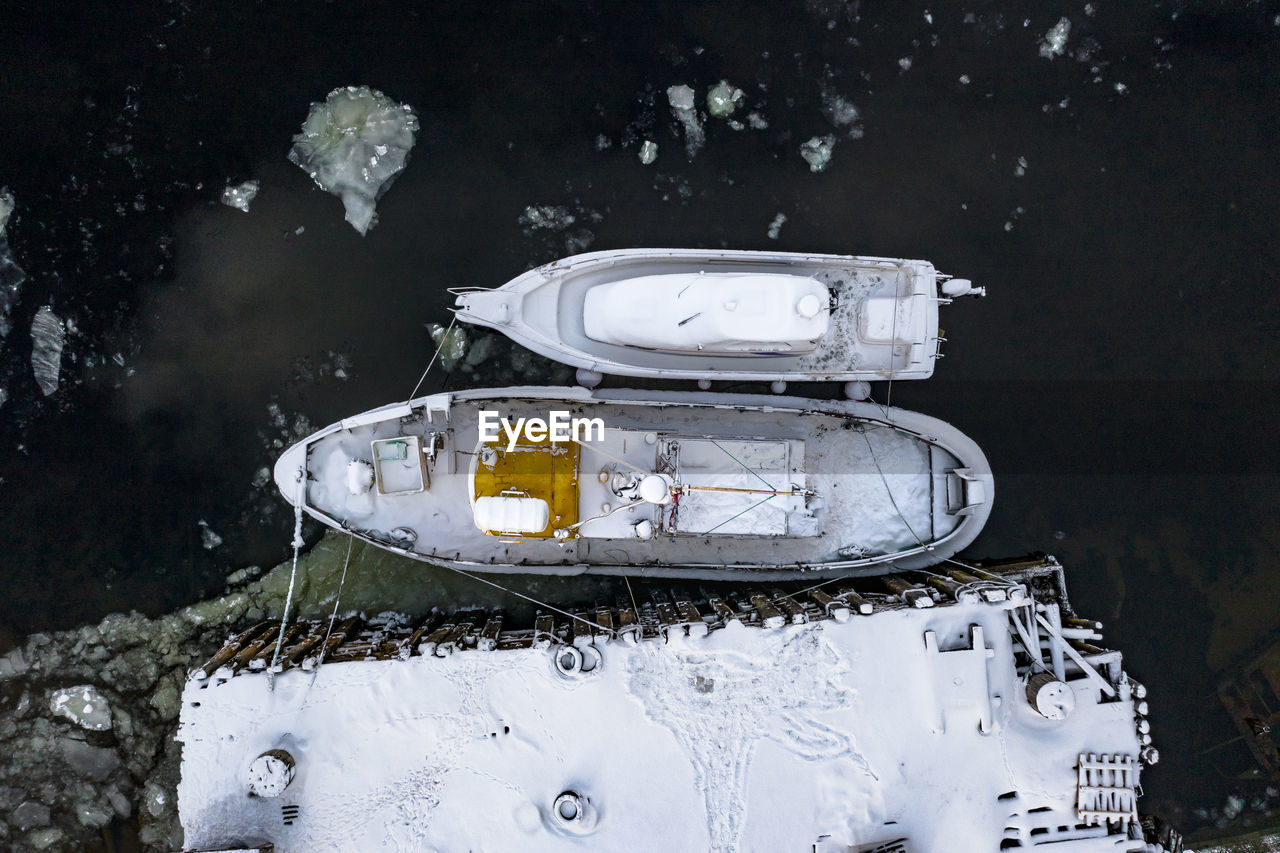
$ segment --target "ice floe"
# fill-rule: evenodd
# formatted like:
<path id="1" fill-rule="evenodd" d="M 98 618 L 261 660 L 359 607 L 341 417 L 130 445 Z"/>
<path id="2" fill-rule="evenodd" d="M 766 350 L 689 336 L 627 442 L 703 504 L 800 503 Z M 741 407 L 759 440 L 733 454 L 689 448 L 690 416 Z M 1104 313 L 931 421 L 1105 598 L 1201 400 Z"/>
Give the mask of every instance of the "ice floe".
<path id="1" fill-rule="evenodd" d="M 828 135 L 821 137 L 812 137 L 800 146 L 801 157 L 809 164 L 810 171 L 815 173 L 824 171 L 831 158 L 832 150 L 836 141 L 834 135 Z"/>
<path id="2" fill-rule="evenodd" d="M 26 277 L 24 272 L 17 264 L 12 255 L 8 242 L 6 229 L 9 218 L 16 204 L 11 193 L 6 189 L 0 189 L 0 342 L 4 339 L 11 329 L 10 317 L 13 306 L 17 301 L 21 287 Z"/>
<path id="3" fill-rule="evenodd" d="M 658 151 L 658 144 L 650 140 L 645 140 L 640 148 L 639 155 L 640 162 L 644 165 L 650 165 L 657 159 Z"/>
<path id="4" fill-rule="evenodd" d="M 247 180 L 240 184 L 224 188 L 221 198 L 223 204 L 245 212 L 249 212 L 250 206 L 260 189 L 259 182 L 255 180 Z"/>
<path id="5" fill-rule="evenodd" d="M 767 234 L 768 238 L 772 240 L 779 239 L 782 226 L 784 225 L 788 218 L 784 213 L 779 212 L 773 219 L 768 227 Z"/>
<path id="6" fill-rule="evenodd" d="M 32 351 L 31 362 L 34 376 L 42 392 L 46 396 L 53 394 L 58 389 L 63 349 L 66 337 L 66 323 L 48 306 L 43 306 L 37 312 L 31 324 Z"/>
<path id="7" fill-rule="evenodd" d="M 1066 17 L 1062 17 L 1056 24 L 1047 31 L 1040 44 L 1039 50 L 1040 56 L 1050 59 L 1063 54 L 1071 28 L 1071 23 Z"/>
<path id="8" fill-rule="evenodd" d="M 112 727 L 112 716 L 109 704 L 95 686 L 86 684 L 55 690 L 50 699 L 50 710 L 56 715 L 67 719 L 84 729 L 91 731 L 106 731 Z"/>
<path id="9" fill-rule="evenodd" d="M 721 80 L 718 84 L 710 89 L 707 96 L 708 112 L 714 117 L 728 117 L 733 113 L 744 98 L 743 91 L 733 86 L 725 80 Z"/>
<path id="10" fill-rule="evenodd" d="M 413 110 L 366 86 L 334 89 L 323 103 L 314 103 L 289 153 L 289 160 L 304 169 L 321 188 L 341 198 L 346 211 L 346 220 L 363 236 L 376 222 L 376 203 L 407 164 L 420 125 Z"/>
<path id="11" fill-rule="evenodd" d="M 459 327 L 448 329 L 438 324 L 430 324 L 428 328 L 431 339 L 438 348 L 441 367 L 446 371 L 451 371 L 456 364 L 463 359 L 467 352 L 468 340 L 465 330 Z"/>
<path id="12" fill-rule="evenodd" d="M 696 109 L 695 91 L 689 86 L 681 84 L 672 86 L 667 89 L 668 101 L 673 114 L 684 128 L 686 153 L 689 157 L 693 157 L 705 142 L 705 132 Z"/>

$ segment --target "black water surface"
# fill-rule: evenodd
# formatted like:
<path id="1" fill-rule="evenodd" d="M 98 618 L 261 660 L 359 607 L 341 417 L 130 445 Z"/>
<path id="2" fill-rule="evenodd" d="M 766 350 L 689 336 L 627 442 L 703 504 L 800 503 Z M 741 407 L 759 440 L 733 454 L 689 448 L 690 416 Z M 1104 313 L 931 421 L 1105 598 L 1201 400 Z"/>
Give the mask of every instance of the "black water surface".
<path id="1" fill-rule="evenodd" d="M 0 378 L 10 395 L 0 414 L 0 637 L 74 625 L 126 607 L 157 613 L 218 591 L 231 567 L 284 557 L 291 518 L 259 474 L 293 433 L 408 394 L 430 351 L 424 323 L 447 321 L 445 286 L 494 285 L 576 246 L 726 246 L 922 257 L 990 288 L 991 298 L 946 308 L 947 354 L 933 382 L 896 384 L 892 401 L 951 420 L 984 446 L 999 478 L 995 514 L 970 556 L 1049 550 L 1063 558 L 1077 608 L 1108 621 L 1108 637 L 1151 689 L 1154 727 L 1165 761 L 1143 780 L 1149 796 L 1174 809 L 1214 802 L 1230 787 L 1222 751 L 1199 754 L 1235 733 L 1211 692 L 1217 667 L 1278 622 L 1275 516 L 1280 508 L 1278 310 L 1280 11 L 1273 3 L 959 3 L 553 3 L 253 4 L 192 1 L 119 3 L 108 13 L 65 1 L 9 9 L 0 30 L 0 181 L 17 197 L 10 244 L 29 277 L 0 355 Z M 341 206 L 284 158 L 310 103 L 346 84 L 367 84 L 415 107 L 423 127 L 409 167 L 379 204 L 380 223 L 363 239 L 342 221 Z M 740 86 L 768 129 L 737 130 L 710 119 L 705 147 L 690 161 L 664 98 L 667 86 L 686 82 L 702 95 L 721 78 Z M 29 374 L 29 319 L 46 303 L 72 324 L 59 392 L 43 399 Z M 450 383 L 540 380 L 563 374 L 500 343 L 475 375 L 455 372 Z M 529 232 L 518 220 L 527 205 L 563 205 L 576 219 L 567 229 Z M 248 215 L 216 203 L 225 184 L 253 177 L 263 188 Z M 830 133 L 837 139 L 831 164 L 818 175 L 798 155 L 802 141 Z M 822 103 L 838 94 L 859 107 L 861 139 L 830 122 Z M 1062 56 L 1041 56 L 1041 38 L 1063 16 L 1073 24 Z M 646 168 L 636 158 L 643 137 L 660 144 L 659 161 Z M 777 242 L 765 235 L 776 213 L 788 216 Z M 203 548 L 201 520 L 225 542 Z"/>

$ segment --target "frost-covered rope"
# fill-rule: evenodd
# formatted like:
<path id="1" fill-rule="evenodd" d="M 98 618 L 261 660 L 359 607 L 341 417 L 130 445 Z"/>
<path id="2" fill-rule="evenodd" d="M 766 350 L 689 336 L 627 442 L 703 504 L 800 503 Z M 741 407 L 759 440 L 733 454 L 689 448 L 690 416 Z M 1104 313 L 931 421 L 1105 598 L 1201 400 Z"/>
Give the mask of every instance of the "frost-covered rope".
<path id="1" fill-rule="evenodd" d="M 449 335 L 455 324 L 457 319 L 456 313 L 441 338 L 440 342 L 435 351 L 426 368 L 411 393 L 407 399 L 412 401 L 417 393 L 444 346 L 449 339 Z"/>
<path id="2" fill-rule="evenodd" d="M 335 622 L 349 564 L 355 537 L 348 534 L 348 547 L 334 605 L 319 656 L 316 665 L 316 670 L 318 674 L 320 664 L 324 663 L 324 658 L 327 652 L 327 647 Z"/>
<path id="3" fill-rule="evenodd" d="M 306 476 L 304 471 L 299 470 L 298 491 L 295 502 L 295 524 L 293 540 L 293 554 L 290 581 L 278 636 L 269 671 L 269 687 L 274 690 L 274 676 L 278 662 L 289 612 L 295 588 L 297 569 L 300 550 L 304 543 L 302 535 L 303 509 L 306 487 Z"/>

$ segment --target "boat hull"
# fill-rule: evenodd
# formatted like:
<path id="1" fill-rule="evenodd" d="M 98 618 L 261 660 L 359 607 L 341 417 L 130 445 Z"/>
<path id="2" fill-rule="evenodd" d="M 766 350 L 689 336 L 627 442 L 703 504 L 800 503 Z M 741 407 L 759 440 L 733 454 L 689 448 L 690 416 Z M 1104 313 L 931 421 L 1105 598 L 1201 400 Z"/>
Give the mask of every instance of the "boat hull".
<path id="1" fill-rule="evenodd" d="M 327 427 L 289 449 L 277 462 L 274 476 L 283 495 L 319 521 L 382 548 L 413 559 L 468 571 L 562 575 L 592 574 L 728 580 L 873 575 L 933 565 L 959 552 L 976 538 L 989 515 L 994 492 L 989 463 L 976 444 L 953 427 L 926 415 L 864 403 L 750 395 L 543 388 L 511 388 L 442 394 L 376 409 Z M 794 460 L 788 474 L 765 474 L 816 496 L 782 497 L 797 508 L 772 514 L 781 532 L 771 532 L 767 517 L 736 531 L 718 523 L 638 542 L 621 535 L 558 542 L 543 538 L 505 544 L 500 538 L 480 535 L 466 513 L 468 497 L 448 480 L 463 475 L 463 465 L 438 460 L 421 495 L 375 495 L 365 515 L 345 493 L 340 467 L 357 447 L 399 435 L 426 434 L 447 427 L 463 437 L 451 450 L 462 460 L 480 456 L 465 414 L 484 407 L 547 410 L 562 407 L 624 425 L 635 435 L 651 435 L 664 428 L 678 428 L 687 447 L 702 440 L 718 447 L 746 436 L 775 448 L 791 441 Z M 596 488 L 595 476 L 596 453 L 584 442 L 582 488 Z M 390 534 L 412 527 L 413 542 Z M 600 507 L 599 499 L 582 498 L 585 506 Z"/>
<path id="2" fill-rule="evenodd" d="M 844 255 L 727 250 L 633 249 L 584 253 L 535 268 L 496 289 L 455 289 L 457 319 L 497 330 L 523 346 L 549 358 L 589 371 L 633 377 L 752 381 L 862 381 L 924 379 L 932 375 L 940 344 L 938 318 L 940 277 L 930 262 Z M 778 274 L 811 277 L 825 284 L 834 298 L 830 329 L 812 352 L 768 352 L 734 353 L 678 352 L 604 343 L 588 336 L 583 311 L 587 293 L 600 286 L 647 277 L 701 272 Z M 892 321 L 884 323 L 885 312 L 892 312 Z"/>

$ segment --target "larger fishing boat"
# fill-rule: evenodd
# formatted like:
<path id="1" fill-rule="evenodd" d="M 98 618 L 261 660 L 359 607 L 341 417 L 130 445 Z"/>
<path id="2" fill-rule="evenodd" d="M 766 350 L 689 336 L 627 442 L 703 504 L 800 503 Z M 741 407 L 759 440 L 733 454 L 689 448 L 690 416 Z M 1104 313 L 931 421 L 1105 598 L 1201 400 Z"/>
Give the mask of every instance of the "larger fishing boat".
<path id="1" fill-rule="evenodd" d="M 324 428 L 287 450 L 275 465 L 275 479 L 285 498 L 312 517 L 378 546 L 421 560 L 488 571 L 564 574 L 595 573 L 738 579 L 764 573 L 780 578 L 842 573 L 879 573 L 932 564 L 957 553 L 975 539 L 990 513 L 994 487 L 988 461 L 975 443 L 942 420 L 867 403 L 742 395 L 549 388 L 510 388 L 444 393 L 381 407 Z"/>
<path id="2" fill-rule="evenodd" d="M 841 255 L 757 251 L 641 248 L 593 252 L 572 256 L 530 270 L 497 289 L 455 288 L 457 318 L 495 329 L 535 352 L 591 372 L 643 377 L 747 381 L 856 381 L 923 379 L 932 375 L 940 347 L 939 306 L 960 295 L 984 295 L 985 289 L 940 273 L 927 261 Z"/>

